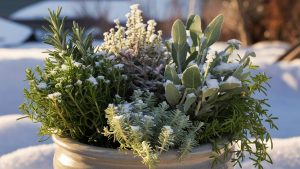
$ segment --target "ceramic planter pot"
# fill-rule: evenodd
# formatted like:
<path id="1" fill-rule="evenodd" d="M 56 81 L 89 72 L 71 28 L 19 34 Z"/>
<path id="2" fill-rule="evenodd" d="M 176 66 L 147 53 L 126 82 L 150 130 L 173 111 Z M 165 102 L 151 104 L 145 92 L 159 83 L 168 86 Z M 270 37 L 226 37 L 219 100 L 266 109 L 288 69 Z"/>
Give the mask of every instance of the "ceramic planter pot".
<path id="1" fill-rule="evenodd" d="M 141 163 L 141 158 L 137 157 L 134 157 L 131 151 L 121 151 L 114 149 L 104 148 L 86 145 L 73 140 L 68 138 L 64 138 L 53 135 L 53 139 L 56 145 L 56 148 L 54 156 L 53 163 L 55 169 L 147 169 L 147 167 Z M 212 160 L 209 156 L 211 155 L 211 146 L 207 144 L 197 147 L 180 162 L 177 159 L 177 151 L 170 151 L 165 153 L 160 156 L 160 161 L 156 169 L 210 169 Z M 213 169 L 233 169 L 232 164 L 230 161 L 231 156 L 227 156 L 229 157 L 213 167 Z"/>

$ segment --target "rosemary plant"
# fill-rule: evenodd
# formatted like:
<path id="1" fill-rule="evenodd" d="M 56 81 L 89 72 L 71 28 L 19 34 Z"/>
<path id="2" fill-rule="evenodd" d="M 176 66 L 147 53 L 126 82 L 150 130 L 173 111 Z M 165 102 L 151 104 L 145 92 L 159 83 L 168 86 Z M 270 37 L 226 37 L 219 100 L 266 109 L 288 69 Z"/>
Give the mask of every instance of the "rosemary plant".
<path id="1" fill-rule="evenodd" d="M 20 110 L 24 112 L 32 121 L 42 123 L 39 133 L 41 135 L 48 135 L 55 134 L 72 138 L 80 141 L 86 143 L 104 146 L 111 146 L 106 139 L 101 133 L 106 123 L 105 115 L 104 111 L 108 104 L 113 102 L 114 95 L 123 96 L 126 94 L 127 82 L 127 76 L 121 73 L 122 66 L 113 62 L 115 55 L 110 55 L 105 52 L 97 52 L 92 45 L 93 39 L 92 34 L 84 36 L 84 29 L 79 27 L 75 22 L 72 29 L 72 34 L 64 29 L 64 20 L 59 19 L 61 8 L 54 12 L 50 11 L 49 26 L 44 28 L 49 33 L 45 39 L 45 43 L 53 46 L 53 50 L 48 50 L 49 57 L 44 60 L 45 65 L 43 69 L 37 66 L 34 71 L 30 69 L 26 69 L 26 79 L 29 83 L 30 89 L 24 89 L 24 94 L 26 101 L 20 106 Z"/>

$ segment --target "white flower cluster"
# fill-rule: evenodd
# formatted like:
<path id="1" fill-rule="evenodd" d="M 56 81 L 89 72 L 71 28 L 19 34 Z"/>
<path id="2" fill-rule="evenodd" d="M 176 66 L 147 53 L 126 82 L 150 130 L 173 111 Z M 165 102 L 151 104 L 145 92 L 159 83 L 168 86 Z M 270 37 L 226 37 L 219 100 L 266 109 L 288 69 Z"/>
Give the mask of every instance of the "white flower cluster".
<path id="1" fill-rule="evenodd" d="M 171 126 L 166 126 L 168 125 L 162 127 L 168 132 L 166 133 L 170 134 L 168 135 L 173 134 L 173 128 L 172 130 Z"/>
<path id="2" fill-rule="evenodd" d="M 61 99 L 61 93 L 59 92 L 54 92 L 56 93 L 48 94 L 47 98 L 51 100 L 56 100 L 60 101 Z"/>
<path id="3" fill-rule="evenodd" d="M 147 24 L 143 24 L 142 11 L 138 9 L 138 5 L 136 4 L 130 7 L 131 11 L 125 15 L 127 18 L 126 27 L 121 26 L 119 20 L 114 21 L 116 25 L 115 28 L 117 29 L 112 29 L 108 32 L 104 33 L 104 42 L 101 46 L 100 49 L 109 53 L 113 53 L 117 55 L 121 52 L 128 54 L 132 56 L 139 54 L 140 58 L 148 59 L 153 62 L 155 59 L 152 60 L 151 58 L 158 58 L 165 55 L 169 56 L 170 55 L 167 51 L 167 49 L 163 47 L 162 38 L 162 31 L 158 31 L 156 32 L 155 28 L 157 24 L 154 20 L 149 20 Z M 135 47 L 138 43 L 139 51 L 137 52 Z"/>

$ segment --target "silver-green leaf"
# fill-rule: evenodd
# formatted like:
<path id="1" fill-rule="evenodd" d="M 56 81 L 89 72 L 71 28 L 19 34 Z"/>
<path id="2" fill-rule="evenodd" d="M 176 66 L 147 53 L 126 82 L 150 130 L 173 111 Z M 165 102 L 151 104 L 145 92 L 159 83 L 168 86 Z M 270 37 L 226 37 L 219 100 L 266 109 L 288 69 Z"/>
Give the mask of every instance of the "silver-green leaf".
<path id="1" fill-rule="evenodd" d="M 174 84 L 181 84 L 181 81 L 174 67 L 173 67 L 169 65 L 167 65 L 165 69 L 164 75 L 165 79 L 172 81 Z"/>
<path id="2" fill-rule="evenodd" d="M 187 95 L 184 105 L 184 112 L 186 112 L 190 109 L 191 105 L 195 103 L 197 97 L 196 96 L 194 93 L 191 93 Z"/>
<path id="3" fill-rule="evenodd" d="M 220 35 L 221 33 L 221 29 L 224 19 L 223 15 L 219 15 L 213 19 L 209 24 L 206 29 L 204 34 L 207 39 L 207 47 L 211 46 L 214 43 L 218 40 L 219 40 Z"/>
<path id="4" fill-rule="evenodd" d="M 193 65 L 189 67 L 183 72 L 182 83 L 184 86 L 184 87 L 188 88 L 192 88 L 197 89 L 201 84 L 201 75 L 197 65 Z"/>
<path id="5" fill-rule="evenodd" d="M 181 96 L 178 90 L 173 83 L 167 83 L 165 86 L 165 94 L 167 102 L 172 105 L 176 105 L 179 101 L 181 97 Z"/>

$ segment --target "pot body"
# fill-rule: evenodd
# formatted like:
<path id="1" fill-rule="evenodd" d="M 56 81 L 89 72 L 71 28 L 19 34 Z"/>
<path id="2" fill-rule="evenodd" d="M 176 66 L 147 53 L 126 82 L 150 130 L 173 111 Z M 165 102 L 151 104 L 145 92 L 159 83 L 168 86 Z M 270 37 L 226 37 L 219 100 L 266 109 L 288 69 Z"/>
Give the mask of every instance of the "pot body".
<path id="1" fill-rule="evenodd" d="M 141 163 L 141 158 L 133 155 L 131 151 L 122 151 L 114 149 L 104 148 L 86 145 L 73 140 L 68 138 L 64 138 L 53 135 L 53 139 L 56 145 L 56 148 L 53 161 L 54 169 L 147 169 L 147 166 Z M 233 169 L 233 165 L 230 161 L 232 156 L 228 156 L 227 159 L 223 159 L 217 164 L 212 167 L 212 159 L 210 158 L 211 154 L 211 146 L 207 144 L 208 145 L 203 145 L 196 148 L 190 153 L 181 161 L 178 161 L 177 156 L 178 153 L 174 150 L 175 151 L 169 151 L 161 155 L 159 159 L 159 162 L 156 168 L 159 169 L 211 169 L 209 168 L 218 169 Z"/>

